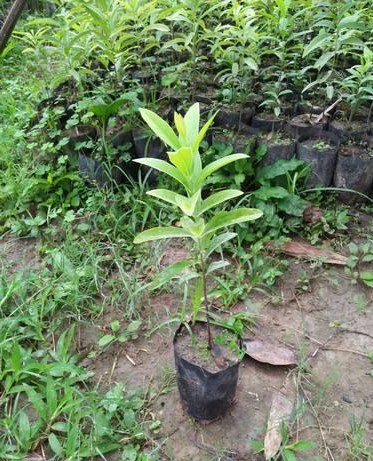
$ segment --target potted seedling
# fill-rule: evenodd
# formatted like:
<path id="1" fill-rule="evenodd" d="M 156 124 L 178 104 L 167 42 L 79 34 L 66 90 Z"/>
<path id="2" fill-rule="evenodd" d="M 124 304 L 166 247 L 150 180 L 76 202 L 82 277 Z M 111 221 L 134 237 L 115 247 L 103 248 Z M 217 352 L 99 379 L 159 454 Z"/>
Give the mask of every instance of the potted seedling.
<path id="1" fill-rule="evenodd" d="M 89 112 L 93 114 L 98 123 L 98 130 L 100 134 L 101 148 L 101 152 L 100 159 L 95 159 L 79 153 L 79 168 L 80 172 L 90 179 L 95 181 L 100 185 L 105 185 L 112 179 L 117 181 L 121 179 L 121 175 L 119 170 L 113 168 L 111 154 L 112 146 L 108 144 L 107 137 L 108 125 L 110 117 L 117 113 L 119 109 L 123 104 L 125 100 L 124 98 L 119 98 L 115 100 L 107 103 L 101 100 L 98 101 L 88 107 Z M 121 139 L 122 142 L 131 143 L 131 134 L 129 131 L 126 135 L 125 139 Z"/>
<path id="2" fill-rule="evenodd" d="M 264 88 L 264 99 L 259 106 L 258 113 L 253 116 L 251 123 L 253 127 L 268 131 L 280 130 L 284 127 L 286 119 L 283 109 L 283 105 L 282 100 L 284 96 L 292 94 L 292 91 L 288 89 L 282 89 L 278 81 L 274 84 L 267 84 Z"/>
<path id="3" fill-rule="evenodd" d="M 306 162 L 310 165 L 310 174 L 305 182 L 308 187 L 314 187 L 318 185 L 326 187 L 330 186 L 333 179 L 334 170 L 337 158 L 337 154 L 339 146 L 339 138 L 332 133 L 326 132 L 321 132 L 319 135 L 302 137 L 299 139 L 297 147 L 298 154 L 298 158 Z"/>
<path id="4" fill-rule="evenodd" d="M 227 231 L 227 227 L 258 219 L 262 214 L 261 210 L 246 208 L 237 208 L 232 210 L 212 212 L 215 207 L 242 194 L 239 190 L 220 190 L 207 196 L 207 190 L 203 191 L 206 181 L 215 171 L 235 161 L 247 158 L 246 154 L 232 154 L 203 166 L 199 150 L 200 144 L 213 121 L 213 116 L 199 131 L 200 117 L 199 103 L 195 103 L 183 117 L 176 112 L 174 116 L 177 133 L 160 117 L 147 109 L 141 109 L 141 115 L 150 128 L 170 149 L 168 153 L 169 162 L 161 159 L 147 158 L 135 159 L 139 163 L 155 169 L 175 179 L 175 189 L 158 189 L 149 191 L 148 194 L 173 205 L 180 213 L 180 227 L 158 227 L 141 232 L 133 241 L 137 244 L 161 239 L 176 238 L 190 239 L 193 244 L 193 253 L 191 258 L 180 263 L 171 268 L 175 277 L 187 268 L 195 275 L 194 281 L 190 283 L 191 303 L 189 322 L 186 316 L 182 316 L 183 321 L 174 336 L 174 350 L 179 389 L 182 402 L 189 414 L 196 419 L 211 421 L 223 415 L 233 402 L 238 378 L 239 356 L 236 352 L 237 341 L 226 337 L 226 331 L 217 332 L 211 322 L 208 294 L 207 277 L 213 270 L 224 267 L 227 263 L 223 261 L 215 261 L 209 264 L 209 258 L 225 242 L 234 238 L 237 234 Z M 184 189 L 184 195 L 176 192 L 177 182 Z M 201 312 L 205 312 L 204 321 L 199 321 Z"/>
<path id="5" fill-rule="evenodd" d="M 279 160 L 288 160 L 294 155 L 296 144 L 294 138 L 285 125 L 286 120 L 282 113 L 282 104 L 281 100 L 285 95 L 292 94 L 290 90 L 283 89 L 277 84 L 272 85 L 266 85 L 264 93 L 265 99 L 260 105 L 264 110 L 255 115 L 252 120 L 252 126 L 259 130 L 258 143 L 266 147 L 266 154 L 260 163 L 264 166 L 270 165 Z"/>
<path id="6" fill-rule="evenodd" d="M 336 114 L 340 116 L 330 122 L 329 129 L 342 138 L 361 137 L 369 130 L 369 126 L 371 115 L 373 96 L 372 90 L 373 78 L 373 51 L 366 47 L 360 59 L 360 63 L 348 69 L 347 68 L 348 75 L 341 83 L 342 95 L 349 107 L 348 115 L 344 118 L 343 113 Z M 364 104 L 370 104 L 370 109 L 368 114 L 363 118 L 359 111 L 363 108 Z"/>

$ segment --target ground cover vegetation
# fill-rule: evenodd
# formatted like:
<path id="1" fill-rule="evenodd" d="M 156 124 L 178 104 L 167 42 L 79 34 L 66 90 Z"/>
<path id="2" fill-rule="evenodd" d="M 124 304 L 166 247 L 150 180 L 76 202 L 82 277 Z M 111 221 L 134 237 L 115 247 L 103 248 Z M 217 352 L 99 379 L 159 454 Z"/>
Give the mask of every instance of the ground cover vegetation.
<path id="1" fill-rule="evenodd" d="M 35 9 L 26 9 L 0 59 L 0 233 L 2 242 L 34 240 L 37 251 L 24 267 L 12 267 L 4 253 L 0 266 L 0 458 L 6 460 L 57 460 L 108 459 L 113 451 L 120 460 L 149 461 L 167 458 L 157 438 L 159 422 L 148 408 L 155 397 L 146 387 L 135 392 L 123 385 L 104 382 L 81 361 L 105 355 L 111 349 L 179 321 L 175 314 L 160 320 L 149 308 L 149 297 L 161 291 L 171 292 L 186 304 L 185 279 L 179 279 L 172 290 L 167 284 L 176 275 L 172 272 L 160 276 L 164 245 L 134 245 L 135 236 L 149 228 L 164 226 L 180 229 L 179 215 L 172 205 L 146 193 L 152 188 L 182 193 L 184 186 L 141 165 L 150 157 L 167 160 L 166 148 L 143 121 L 141 111 L 149 109 L 174 126 L 174 111 L 183 114 L 198 101 L 203 123 L 215 117 L 199 148 L 204 166 L 241 152 L 240 160 L 226 165 L 206 180 L 206 189 L 230 190 L 235 200 L 218 204 L 221 212 L 237 213 L 241 208 L 254 208 L 262 211 L 262 218 L 247 224 L 236 224 L 234 244 L 227 239 L 221 250 L 232 265 L 214 272 L 208 294 L 219 315 L 254 293 L 266 293 L 276 300 L 278 280 L 291 264 L 274 250 L 286 241 L 297 237 L 318 245 L 326 241 L 338 251 L 349 243 L 345 277 L 363 290 L 356 299 L 357 311 L 366 313 L 372 297 L 365 290 L 373 284 L 371 239 L 360 229 L 357 243 L 350 243 L 350 230 L 361 213 L 372 213 L 373 144 L 372 140 L 373 74 L 373 13 L 370 0 L 237 0 L 58 0 L 38 3 Z M 364 426 L 354 420 L 344 445 L 351 459 L 370 460 L 373 452 L 364 438 Z M 100 323 L 106 312 L 115 315 L 101 330 L 94 346 L 87 351 L 80 345 L 80 329 Z M 282 449 L 275 459 L 303 459 L 302 446 L 293 442 L 284 428 Z M 298 275 L 296 293 L 308 293 L 314 277 L 307 271 Z M 252 323 L 253 317 L 235 312 L 229 321 L 237 331 Z M 320 260 L 312 265 L 312 275 L 320 270 Z M 8 7 L 0 4 L 0 22 Z"/>

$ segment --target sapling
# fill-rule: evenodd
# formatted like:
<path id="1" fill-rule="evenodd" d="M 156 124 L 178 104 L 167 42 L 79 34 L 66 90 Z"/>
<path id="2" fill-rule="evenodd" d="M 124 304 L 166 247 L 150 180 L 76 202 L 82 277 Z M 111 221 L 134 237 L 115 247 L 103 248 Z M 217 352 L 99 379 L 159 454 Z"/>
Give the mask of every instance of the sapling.
<path id="1" fill-rule="evenodd" d="M 161 239 L 176 238 L 188 238 L 193 241 L 197 257 L 177 264 L 171 276 L 176 277 L 185 269 L 192 266 L 199 268 L 198 275 L 205 308 L 209 350 L 213 348 L 213 340 L 211 334 L 209 308 L 207 290 L 207 275 L 214 270 L 228 264 L 224 261 L 208 265 L 209 256 L 224 243 L 234 238 L 237 234 L 224 230 L 229 226 L 255 220 L 262 216 L 262 212 L 258 209 L 248 208 L 238 208 L 227 211 L 217 211 L 210 217 L 211 209 L 227 201 L 243 194 L 239 189 L 220 190 L 202 198 L 202 191 L 206 183 L 207 178 L 220 168 L 235 161 L 248 158 L 245 154 L 239 153 L 226 156 L 203 166 L 199 147 L 208 129 L 214 120 L 214 116 L 210 118 L 200 131 L 200 110 L 198 102 L 189 109 L 184 117 L 177 113 L 173 114 L 177 133 L 158 115 L 146 109 L 141 109 L 141 115 L 153 132 L 171 149 L 168 153 L 169 162 L 163 160 L 151 158 L 141 158 L 134 161 L 155 169 L 169 176 L 182 185 L 185 192 L 185 196 L 170 189 L 157 189 L 147 192 L 152 196 L 174 205 L 181 212 L 180 227 L 156 227 L 142 232 L 135 237 L 134 243 L 138 244 Z M 196 309 L 194 320 L 198 309 Z"/>

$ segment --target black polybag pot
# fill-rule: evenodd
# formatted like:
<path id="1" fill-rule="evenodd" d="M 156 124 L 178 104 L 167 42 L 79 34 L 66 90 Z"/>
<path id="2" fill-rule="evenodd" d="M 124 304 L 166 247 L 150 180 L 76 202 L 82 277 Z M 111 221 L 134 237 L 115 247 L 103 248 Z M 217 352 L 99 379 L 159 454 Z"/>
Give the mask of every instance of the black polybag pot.
<path id="1" fill-rule="evenodd" d="M 329 122 L 329 126 L 328 128 L 330 132 L 338 136 L 342 139 L 355 138 L 361 138 L 365 136 L 368 130 L 367 124 L 362 122 L 360 123 L 354 122 L 353 124 L 349 124 L 347 121 L 333 120 Z"/>
<path id="2" fill-rule="evenodd" d="M 125 176 L 123 172 L 124 170 L 124 165 L 113 165 L 110 171 L 108 169 L 103 163 L 97 160 L 80 153 L 78 157 L 78 165 L 80 174 L 84 177 L 89 185 L 93 184 L 102 187 L 109 185 L 111 183 L 115 183 L 119 184 L 123 182 Z"/>
<path id="3" fill-rule="evenodd" d="M 184 327 L 182 324 L 175 333 L 173 342 L 174 346 L 174 353 L 178 387 L 183 406 L 189 415 L 197 420 L 208 421 L 213 421 L 224 415 L 234 402 L 236 391 L 239 372 L 239 362 L 215 373 L 210 372 L 198 365 L 196 365 L 182 357 L 178 352 L 176 346 L 178 336 Z"/>
<path id="4" fill-rule="evenodd" d="M 282 129 L 285 123 L 285 119 L 272 116 L 266 116 L 266 114 L 257 114 L 252 117 L 251 125 L 252 127 L 264 130 L 271 131 L 276 131 Z"/>
<path id="5" fill-rule="evenodd" d="M 216 125 L 235 129 L 239 129 L 241 124 L 249 124 L 254 113 L 254 109 L 250 108 L 239 108 L 235 110 L 228 108 L 221 108 L 215 117 L 215 121 Z"/>
<path id="6" fill-rule="evenodd" d="M 80 153 L 78 159 L 79 172 L 87 181 L 91 183 L 95 183 L 100 186 L 103 186 L 109 183 L 110 179 L 108 174 L 105 170 L 104 166 L 97 160 L 89 157 Z"/>
<path id="7" fill-rule="evenodd" d="M 324 121 L 315 121 L 318 119 L 318 115 L 308 114 L 301 114 L 291 119 L 288 123 L 289 130 L 293 133 L 294 136 L 298 138 L 302 136 L 318 136 L 322 131 L 326 125 Z"/>
<path id="8" fill-rule="evenodd" d="M 271 165 L 275 163 L 279 160 L 289 160 L 295 155 L 296 151 L 296 141 L 291 139 L 291 132 L 289 132 L 290 135 L 288 143 L 277 143 L 273 142 L 269 139 L 260 139 L 259 137 L 257 144 L 263 144 L 266 146 L 267 150 L 265 155 L 260 162 L 261 166 L 267 166 Z M 286 129 L 285 133 L 288 131 Z"/>
<path id="9" fill-rule="evenodd" d="M 350 189 L 364 194 L 369 195 L 373 186 L 373 157 L 367 149 L 372 149 L 373 143 L 368 144 L 366 149 L 358 145 L 355 151 L 346 156 L 344 149 L 339 151 L 334 174 L 334 186 L 343 189 Z M 342 201 L 349 203 L 355 201 L 361 201 L 363 198 L 352 193 L 342 192 L 338 194 Z"/>
<path id="10" fill-rule="evenodd" d="M 339 144 L 339 138 L 329 133 L 323 133 L 316 137 L 301 137 L 298 142 L 297 146 L 298 158 L 309 164 L 311 170 L 306 182 L 307 187 L 315 187 L 319 185 L 326 187 L 331 185 L 333 178 Z M 329 146 L 322 149 L 315 147 L 316 144 L 321 141 L 326 142 Z"/>

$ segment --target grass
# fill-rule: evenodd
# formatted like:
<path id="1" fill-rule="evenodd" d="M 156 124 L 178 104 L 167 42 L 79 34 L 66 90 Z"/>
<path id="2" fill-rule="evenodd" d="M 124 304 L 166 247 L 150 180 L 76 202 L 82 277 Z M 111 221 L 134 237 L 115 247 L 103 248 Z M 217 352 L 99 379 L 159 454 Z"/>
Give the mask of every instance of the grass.
<path id="1" fill-rule="evenodd" d="M 176 218 L 167 206 L 162 207 L 147 195 L 149 176 L 141 171 L 137 177 L 120 186 L 115 184 L 103 189 L 87 184 L 77 172 L 76 161 L 66 147 L 63 128 L 59 125 L 60 109 L 40 105 L 41 100 L 52 95 L 53 81 L 59 76 L 60 64 L 39 47 L 36 54 L 30 53 L 20 41 L 13 41 L 8 56 L 1 58 L 0 96 L 0 235 L 36 238 L 41 264 L 34 268 L 22 267 L 14 274 L 6 254 L 0 262 L 0 460 L 27 460 L 30 455 L 42 459 L 68 461 L 107 459 L 108 453 L 116 451 L 121 461 L 156 461 L 160 445 L 156 441 L 160 423 L 156 416 L 149 414 L 149 395 L 140 389 L 133 392 L 119 384 L 98 384 L 101 378 L 84 366 L 77 338 L 80 326 L 88 323 L 98 326 L 104 313 L 115 311 L 115 319 L 105 326 L 91 352 L 96 355 L 131 340 L 139 333 L 147 334 L 169 323 L 164 316 L 177 323 L 168 305 L 160 312 L 151 312 L 150 294 L 145 288 L 150 279 L 161 269 L 162 246 L 134 248 L 133 239 L 138 232 L 151 226 L 174 223 Z M 329 202 L 324 212 L 324 221 L 305 227 L 301 215 L 301 206 L 290 209 L 289 199 L 269 195 L 280 188 L 283 195 L 290 187 L 283 174 L 294 174 L 294 184 L 301 173 L 294 167 L 287 172 L 285 166 L 262 183 L 255 183 L 258 157 L 236 171 L 225 169 L 217 180 L 217 186 L 238 186 L 248 174 L 252 183 L 244 199 L 247 205 L 258 204 L 265 210 L 266 219 L 256 227 L 239 227 L 238 247 L 226 249 L 235 262 L 233 269 L 219 274 L 214 281 L 224 310 L 246 298 L 254 287 L 274 290 L 275 281 L 285 272 L 287 262 L 266 252 L 264 242 L 299 233 L 317 243 L 325 237 L 347 239 L 348 210 Z M 361 421 L 353 420 L 345 443 L 352 460 L 369 461 L 373 454 L 364 437 L 365 429 Z M 161 370 L 159 393 L 168 394 L 176 389 L 175 371 L 167 366 Z M 320 407 L 334 377 L 312 388 L 314 406 Z M 80 94 L 83 99 L 112 93 L 109 83 Z M 218 158 L 230 153 L 231 146 L 216 145 L 203 154 Z M 359 294 L 355 300 L 356 309 L 363 314 L 366 310 L 368 299 Z M 307 291 L 311 282 L 306 273 L 299 277 L 299 291 Z M 219 446 L 212 454 L 214 459 L 226 459 L 225 449 Z M 306 375 L 306 350 L 297 379 Z M 127 94 L 133 107 L 138 107 L 137 95 Z M 317 192 L 312 198 L 319 205 L 323 197 Z M 299 414 L 305 413 L 306 402 L 299 404 Z M 184 305 L 188 303 L 188 292 L 184 293 Z M 291 194 L 292 198 L 300 202 L 298 194 Z M 73 116 L 84 117 L 78 110 Z M 16 266 L 23 266 L 21 257 Z"/>

